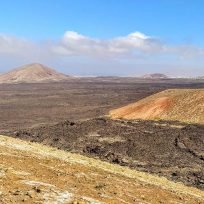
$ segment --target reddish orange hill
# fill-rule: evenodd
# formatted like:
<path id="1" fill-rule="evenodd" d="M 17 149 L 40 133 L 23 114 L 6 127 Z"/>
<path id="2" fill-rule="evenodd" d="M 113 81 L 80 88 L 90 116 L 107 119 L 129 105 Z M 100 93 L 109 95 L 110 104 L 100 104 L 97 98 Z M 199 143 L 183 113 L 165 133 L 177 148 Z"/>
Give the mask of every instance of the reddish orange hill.
<path id="1" fill-rule="evenodd" d="M 116 119 L 120 118 L 127 119 L 135 119 L 158 120 L 176 120 L 184 122 L 204 124 L 204 89 L 170 89 L 153 95 L 143 99 L 135 103 L 130 104 L 126 106 L 113 110 L 109 112 L 110 117 Z"/>

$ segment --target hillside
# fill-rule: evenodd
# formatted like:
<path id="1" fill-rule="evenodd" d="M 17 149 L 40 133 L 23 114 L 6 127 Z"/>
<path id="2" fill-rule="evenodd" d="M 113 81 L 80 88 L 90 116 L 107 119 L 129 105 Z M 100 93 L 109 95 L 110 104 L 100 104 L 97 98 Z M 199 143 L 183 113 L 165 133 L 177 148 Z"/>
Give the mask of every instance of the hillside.
<path id="1" fill-rule="evenodd" d="M 102 160 L 112 163 L 130 167 L 137 170 L 157 174 L 163 176 L 171 180 L 184 183 L 184 184 L 204 189 L 204 155 L 203 151 L 204 143 L 204 125 L 190 125 L 178 122 L 156 121 L 157 122 L 140 120 L 135 121 L 113 120 L 106 118 L 93 118 L 93 119 L 74 121 L 65 121 L 51 125 L 42 125 L 41 127 L 37 127 L 19 130 L 17 129 L 9 133 L 5 131 L 3 134 L 28 141 L 36 142 L 58 148 L 66 151 L 78 153 L 90 157 L 99 158 Z"/>
<path id="2" fill-rule="evenodd" d="M 153 95 L 143 99 L 135 103 L 130 104 L 121 108 L 116 109 L 109 112 L 111 118 L 137 119 L 160 120 L 176 120 L 184 122 L 193 123 L 197 123 L 204 124 L 204 89 L 170 89 Z"/>
<path id="3" fill-rule="evenodd" d="M 59 81 L 68 79 L 70 77 L 61 73 L 59 73 L 53 69 L 50 68 L 41 64 L 35 63 L 31 64 L 29 64 L 18 68 L 11 71 L 7 73 L 0 75 L 0 83 L 18 83 L 25 82 L 29 83 L 40 82 Z"/>
<path id="4" fill-rule="evenodd" d="M 184 203 L 195 204 L 204 202 L 204 192 L 192 187 L 187 187 L 179 183 L 175 183 L 161 177 L 154 176 L 129 169 L 97 160 L 59 150 L 38 144 L 25 142 L 20 140 L 11 138 L 4 136 L 0 136 L 0 158 L 1 162 L 0 169 L 0 202 L 4 204 L 15 203 L 63 203 L 96 204 L 141 203 Z"/>

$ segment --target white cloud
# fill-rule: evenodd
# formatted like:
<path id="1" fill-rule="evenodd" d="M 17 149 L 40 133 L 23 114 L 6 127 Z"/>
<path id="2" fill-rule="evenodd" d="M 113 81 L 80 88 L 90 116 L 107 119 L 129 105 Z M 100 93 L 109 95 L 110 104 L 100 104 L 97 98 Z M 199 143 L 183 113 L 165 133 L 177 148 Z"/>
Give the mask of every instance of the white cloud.
<path id="1" fill-rule="evenodd" d="M 105 58 L 122 59 L 128 58 L 137 59 L 146 58 L 154 56 L 173 55 L 179 59 L 202 57 L 204 56 L 204 48 L 200 48 L 192 45 L 174 45 L 162 42 L 160 39 L 154 37 L 148 36 L 142 33 L 138 32 L 131 33 L 125 36 L 117 37 L 110 39 L 97 39 L 82 35 L 76 32 L 72 31 L 67 31 L 57 44 L 52 47 L 52 51 L 56 54 L 68 56 L 84 56 Z"/>
<path id="2" fill-rule="evenodd" d="M 145 54 L 152 53 L 156 50 L 157 51 L 162 49 L 162 45 L 159 41 L 155 39 L 145 35 L 139 32 L 132 33 L 126 36 L 113 38 L 113 39 L 104 40 L 91 38 L 72 31 L 67 31 L 62 38 L 59 43 L 59 44 L 53 47 L 53 51 L 58 54 L 67 55 L 92 56 L 90 57 L 114 57 L 114 58 L 131 55 L 135 56 L 139 54 Z"/>
<path id="3" fill-rule="evenodd" d="M 173 45 L 166 47 L 166 52 L 169 53 L 173 53 L 182 59 L 196 58 L 203 57 L 204 55 L 204 48 L 193 46 L 195 45 L 183 45 L 171 46 Z"/>
<path id="4" fill-rule="evenodd" d="M 6 35 L 4 34 L 0 34 L 0 53 L 5 54 L 18 54 L 24 50 L 26 50 L 32 47 L 32 43 L 30 41 L 23 39 L 12 36 Z"/>
<path id="5" fill-rule="evenodd" d="M 62 55 L 65 56 L 82 56 L 94 58 L 126 59 L 132 58 L 138 60 L 136 59 L 146 58 L 154 56 L 173 55 L 179 59 L 188 58 L 204 57 L 204 48 L 197 47 L 192 45 L 174 45 L 166 43 L 161 42 L 158 38 L 151 37 L 139 32 L 131 33 L 125 36 L 116 37 L 111 39 L 99 39 L 88 37 L 73 31 L 68 31 L 56 42 L 51 42 L 48 44 L 44 42 L 39 43 L 28 40 L 23 38 L 19 38 L 3 34 L 0 34 L 0 55 L 13 55 L 27 57 L 31 58 L 35 55 L 35 58 L 50 57 L 57 57 Z"/>
<path id="6" fill-rule="evenodd" d="M 86 36 L 73 31 L 67 31 L 60 39 L 47 42 L 47 41 L 36 42 L 23 38 L 21 38 L 4 34 L 0 34 L 0 53 L 1 69 L 8 61 L 12 66 L 33 62 L 39 62 L 47 64 L 61 64 L 61 67 L 70 67 L 80 66 L 81 71 L 86 63 L 86 69 L 94 70 L 103 70 L 99 73 L 103 73 L 104 68 L 102 68 L 102 64 L 107 67 L 107 70 L 111 70 L 115 65 L 115 69 L 121 66 L 120 71 L 123 66 L 126 73 L 128 66 L 132 69 L 138 65 L 149 65 L 150 68 L 154 63 L 156 68 L 157 66 L 162 64 L 168 67 L 167 65 L 173 65 L 173 67 L 183 67 L 191 65 L 194 67 L 204 65 L 204 48 L 193 45 L 183 44 L 177 45 L 161 41 L 160 39 L 138 32 L 134 32 L 124 36 L 120 36 L 109 39 L 99 39 Z"/>

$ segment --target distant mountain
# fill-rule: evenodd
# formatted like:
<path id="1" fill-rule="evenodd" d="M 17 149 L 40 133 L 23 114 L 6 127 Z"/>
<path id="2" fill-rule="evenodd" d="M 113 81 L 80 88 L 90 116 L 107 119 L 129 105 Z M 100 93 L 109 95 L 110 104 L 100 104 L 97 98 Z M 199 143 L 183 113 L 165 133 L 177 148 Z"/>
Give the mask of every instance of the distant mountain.
<path id="1" fill-rule="evenodd" d="M 164 74 L 158 73 L 154 73 L 152 74 L 147 74 L 143 76 L 142 77 L 142 78 L 149 79 L 166 79 L 169 77 Z"/>
<path id="2" fill-rule="evenodd" d="M 35 63 L 31 64 L 29 64 L 15 69 L 7 73 L 3 74 L 0 75 L 0 83 L 19 83 L 23 82 L 30 83 L 43 82 L 58 81 L 65 80 L 71 78 L 70 76 L 60 73 L 51 68 L 48 67 L 41 64 Z"/>
<path id="3" fill-rule="evenodd" d="M 200 77 L 196 77 L 196 79 L 204 79 L 204 76 L 198 76 Z"/>

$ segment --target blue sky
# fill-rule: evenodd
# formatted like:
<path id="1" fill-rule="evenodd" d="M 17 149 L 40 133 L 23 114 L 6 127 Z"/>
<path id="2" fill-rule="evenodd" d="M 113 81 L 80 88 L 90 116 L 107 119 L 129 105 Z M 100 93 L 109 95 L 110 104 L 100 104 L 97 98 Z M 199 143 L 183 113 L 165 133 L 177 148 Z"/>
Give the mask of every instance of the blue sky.
<path id="1" fill-rule="evenodd" d="M 53 66 L 63 72 L 81 75 L 139 75 L 144 73 L 159 72 L 163 72 L 172 75 L 204 75 L 204 24 L 204 1 L 200 0 L 103 0 L 34 0 L 0 0 L 0 72 L 6 71 L 11 68 L 26 63 L 36 61 Z"/>

